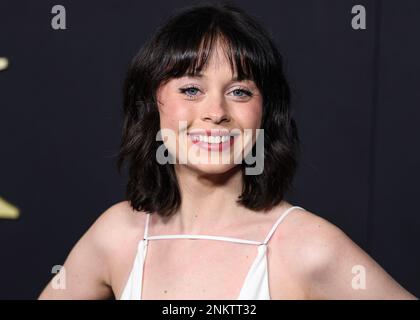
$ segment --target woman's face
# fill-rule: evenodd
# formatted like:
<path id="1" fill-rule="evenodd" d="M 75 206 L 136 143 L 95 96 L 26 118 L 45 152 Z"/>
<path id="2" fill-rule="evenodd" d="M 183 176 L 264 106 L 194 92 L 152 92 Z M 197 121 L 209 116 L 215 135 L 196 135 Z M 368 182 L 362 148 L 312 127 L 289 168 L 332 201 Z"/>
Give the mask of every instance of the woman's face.
<path id="1" fill-rule="evenodd" d="M 157 95 L 160 117 L 160 126 L 165 145 L 176 160 L 176 164 L 184 164 L 198 171 L 208 173 L 222 173 L 241 163 L 241 161 L 251 149 L 256 140 L 256 130 L 261 127 L 262 107 L 262 96 L 255 83 L 251 80 L 237 81 L 233 78 L 237 75 L 232 73 L 229 63 L 219 45 L 211 56 L 207 66 L 200 77 L 185 76 L 180 78 L 173 78 L 158 88 Z"/>

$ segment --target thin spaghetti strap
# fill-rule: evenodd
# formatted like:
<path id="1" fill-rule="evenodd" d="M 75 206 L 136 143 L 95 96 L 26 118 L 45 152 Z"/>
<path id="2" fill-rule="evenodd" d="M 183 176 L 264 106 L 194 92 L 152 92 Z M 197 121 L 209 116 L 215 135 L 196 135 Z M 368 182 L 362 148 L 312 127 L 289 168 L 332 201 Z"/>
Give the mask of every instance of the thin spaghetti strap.
<path id="1" fill-rule="evenodd" d="M 149 225 L 150 215 L 148 212 L 146 215 L 146 219 L 144 233 L 143 239 L 147 239 L 148 237 L 148 231 Z"/>
<path id="2" fill-rule="evenodd" d="M 305 210 L 304 208 L 297 206 L 293 206 L 288 209 L 280 216 L 271 229 L 263 243 L 266 244 L 267 244 L 271 237 L 275 231 L 277 227 L 287 215 L 290 212 L 294 209 L 300 208 L 299 209 Z"/>
<path id="3" fill-rule="evenodd" d="M 148 237 L 148 240 L 155 240 L 176 239 L 200 239 L 211 240 L 226 241 L 230 242 L 248 244 L 261 245 L 262 243 L 258 241 L 249 240 L 237 238 L 220 236 L 204 235 L 185 234 L 182 234 L 178 235 L 166 235 L 152 236 Z"/>

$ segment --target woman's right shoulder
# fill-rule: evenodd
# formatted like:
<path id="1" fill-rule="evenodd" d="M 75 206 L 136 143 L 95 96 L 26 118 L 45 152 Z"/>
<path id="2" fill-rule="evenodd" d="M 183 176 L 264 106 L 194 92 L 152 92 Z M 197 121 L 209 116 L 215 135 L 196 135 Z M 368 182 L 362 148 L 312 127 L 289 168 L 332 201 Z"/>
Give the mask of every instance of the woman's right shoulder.
<path id="1" fill-rule="evenodd" d="M 121 262 L 126 260 L 135 250 L 137 244 L 144 232 L 146 217 L 146 213 L 142 211 L 138 211 L 132 207 L 129 201 L 122 201 L 112 205 L 102 212 L 92 225 L 87 233 L 91 234 L 90 239 L 103 254 L 107 263 L 110 279 L 115 274 L 115 270 L 119 270 Z"/>
<path id="2" fill-rule="evenodd" d="M 52 285 L 54 281 L 50 281 L 41 294 L 39 298 L 56 299 L 62 298 L 75 299 L 86 299 L 107 298 L 111 296 L 111 291 L 114 277 L 121 261 L 126 261 L 128 256 L 134 251 L 137 240 L 143 231 L 145 218 L 146 214 L 133 209 L 127 201 L 123 201 L 113 205 L 101 213 L 96 220 L 78 241 L 72 249 L 67 257 L 63 267 L 66 276 L 67 290 L 55 290 Z"/>
<path id="3" fill-rule="evenodd" d="M 129 201 L 122 201 L 114 204 L 101 213 L 94 223 L 91 228 L 98 229 L 98 232 L 103 235 L 107 235 L 107 239 L 110 235 L 117 236 L 117 235 L 126 236 L 131 232 L 138 233 L 142 229 L 144 229 L 146 217 L 146 213 L 145 212 L 134 209 Z"/>
<path id="4" fill-rule="evenodd" d="M 116 252 L 121 251 L 121 247 L 125 247 L 129 241 L 135 241 L 143 231 L 145 224 L 146 213 L 132 208 L 129 201 L 122 201 L 112 205 L 100 213 L 96 219 L 83 236 L 84 240 L 94 245 L 99 251 L 112 258 Z"/>

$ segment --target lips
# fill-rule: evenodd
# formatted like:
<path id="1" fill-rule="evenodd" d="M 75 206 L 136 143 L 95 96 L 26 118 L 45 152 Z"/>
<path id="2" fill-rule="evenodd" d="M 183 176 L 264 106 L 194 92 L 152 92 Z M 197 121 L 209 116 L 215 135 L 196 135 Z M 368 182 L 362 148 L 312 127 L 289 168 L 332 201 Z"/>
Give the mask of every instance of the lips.
<path id="1" fill-rule="evenodd" d="M 236 137 L 231 136 L 228 140 L 224 142 L 214 143 L 210 143 L 202 141 L 193 141 L 190 135 L 190 141 L 195 145 L 203 149 L 210 151 L 223 151 L 228 149 L 234 144 L 235 138 Z"/>
<path id="2" fill-rule="evenodd" d="M 194 130 L 190 130 L 188 133 L 188 135 L 198 135 L 215 136 L 219 136 L 230 135 L 230 134 L 229 130 L 223 129 L 196 129 Z"/>
<path id="3" fill-rule="evenodd" d="M 234 144 L 235 138 L 239 133 L 231 133 L 227 130 L 219 129 L 199 129 L 197 130 L 190 130 L 188 133 L 189 138 L 192 143 L 197 146 L 208 151 L 218 151 L 220 152 L 228 149 Z M 230 137 L 226 141 L 226 137 Z"/>

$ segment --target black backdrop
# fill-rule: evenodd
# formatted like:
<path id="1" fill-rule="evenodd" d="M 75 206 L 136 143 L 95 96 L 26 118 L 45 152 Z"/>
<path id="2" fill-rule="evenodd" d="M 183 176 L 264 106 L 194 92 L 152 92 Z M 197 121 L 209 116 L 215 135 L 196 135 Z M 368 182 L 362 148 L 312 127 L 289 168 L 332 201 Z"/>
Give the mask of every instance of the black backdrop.
<path id="1" fill-rule="evenodd" d="M 123 199 L 125 178 L 119 177 L 115 169 L 115 159 L 120 137 L 121 115 L 121 84 L 129 61 L 157 25 L 175 9 L 194 2 L 188 1 L 40 1 L 0 0 L 0 56 L 10 58 L 9 70 L 0 72 L 0 195 L 22 209 L 19 220 L 0 220 L 0 299 L 36 298 L 51 276 L 51 268 L 62 263 L 77 240 L 106 208 Z M 420 213 L 416 202 L 419 195 L 420 163 L 418 124 L 420 120 L 419 60 L 420 2 L 415 0 L 388 1 L 358 0 L 284 0 L 280 1 L 239 1 L 235 2 L 259 19 L 270 30 L 286 59 L 286 69 L 295 95 L 294 106 L 301 137 L 303 153 L 300 168 L 295 180 L 296 191 L 288 195 L 288 200 L 326 218 L 340 227 L 357 243 L 370 254 L 398 281 L 415 295 L 420 296 L 420 233 Z M 351 29 L 351 8 L 359 3 L 367 9 L 367 30 Z M 67 30 L 54 30 L 51 26 L 51 9 L 56 3 L 66 7 Z"/>

